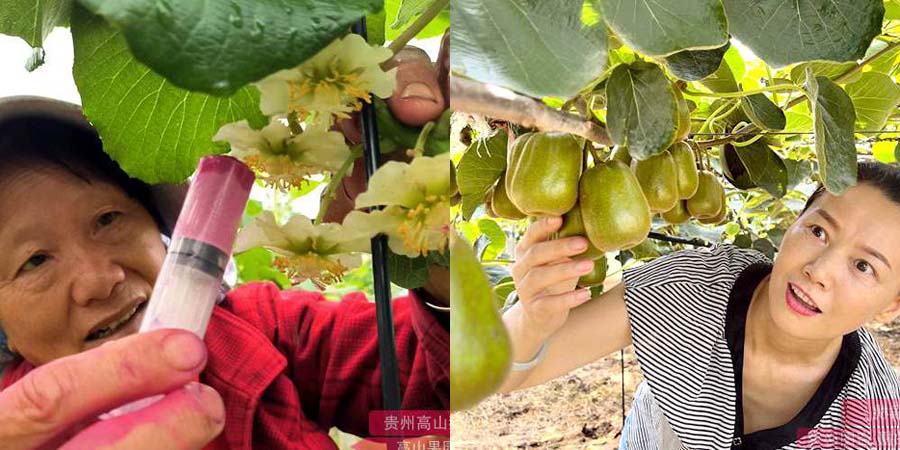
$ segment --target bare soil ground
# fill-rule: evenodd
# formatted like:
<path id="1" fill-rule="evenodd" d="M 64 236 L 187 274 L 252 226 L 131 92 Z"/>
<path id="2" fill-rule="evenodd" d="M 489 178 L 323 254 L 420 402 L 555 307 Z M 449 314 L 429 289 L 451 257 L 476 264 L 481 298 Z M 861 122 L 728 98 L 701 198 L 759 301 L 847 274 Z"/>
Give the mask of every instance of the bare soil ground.
<path id="1" fill-rule="evenodd" d="M 623 382 L 619 354 L 615 354 L 547 383 L 521 391 L 494 396 L 473 409 L 451 415 L 451 449 L 616 449 L 623 424 L 622 388 Z M 879 342 L 886 357 L 900 371 L 900 322 L 889 327 L 875 325 L 868 328 Z M 624 369 L 625 411 L 629 410 L 634 390 L 642 378 L 630 347 L 624 353 Z"/>

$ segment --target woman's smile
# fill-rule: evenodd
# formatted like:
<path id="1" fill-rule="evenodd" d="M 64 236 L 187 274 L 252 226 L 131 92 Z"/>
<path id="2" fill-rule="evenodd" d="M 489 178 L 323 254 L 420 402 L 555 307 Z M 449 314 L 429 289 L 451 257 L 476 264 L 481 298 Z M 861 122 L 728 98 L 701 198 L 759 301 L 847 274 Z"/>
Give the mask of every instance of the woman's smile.
<path id="1" fill-rule="evenodd" d="M 814 301 L 801 289 L 797 286 L 789 282 L 785 297 L 787 306 L 793 311 L 802 316 L 812 317 L 822 313 Z"/>
<path id="2" fill-rule="evenodd" d="M 147 305 L 147 298 L 142 298 L 130 304 L 125 312 L 120 312 L 105 319 L 92 328 L 85 340 L 89 345 L 96 344 L 101 344 L 109 340 L 114 340 L 137 332 Z"/>

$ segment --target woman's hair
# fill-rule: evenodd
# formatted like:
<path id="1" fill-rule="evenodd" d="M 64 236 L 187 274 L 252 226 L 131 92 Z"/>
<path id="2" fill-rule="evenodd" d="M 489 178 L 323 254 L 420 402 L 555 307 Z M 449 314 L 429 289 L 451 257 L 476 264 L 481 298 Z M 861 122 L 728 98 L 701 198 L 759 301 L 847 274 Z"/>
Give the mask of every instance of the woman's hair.
<path id="1" fill-rule="evenodd" d="M 894 202 L 900 204 L 900 167 L 893 166 L 888 164 L 872 161 L 858 163 L 858 173 L 857 180 L 858 184 L 866 184 L 877 188 L 886 196 Z M 805 205 L 801 214 L 811 207 L 815 200 L 823 194 L 826 190 L 821 183 L 816 190 L 810 195 Z"/>
<path id="2" fill-rule="evenodd" d="M 14 171 L 23 169 L 50 168 L 61 169 L 87 182 L 105 182 L 119 187 L 131 198 L 141 203 L 154 219 L 162 232 L 167 230 L 155 205 L 148 185 L 127 175 L 102 149 L 102 143 L 96 132 L 87 128 L 44 117 L 24 117 L 0 122 L 0 185 Z"/>

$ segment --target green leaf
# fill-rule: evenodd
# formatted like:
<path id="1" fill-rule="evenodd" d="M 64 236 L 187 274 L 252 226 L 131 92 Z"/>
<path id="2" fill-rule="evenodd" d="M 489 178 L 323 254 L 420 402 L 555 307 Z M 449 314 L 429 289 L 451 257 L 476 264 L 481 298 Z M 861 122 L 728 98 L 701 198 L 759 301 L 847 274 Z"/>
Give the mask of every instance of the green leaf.
<path id="1" fill-rule="evenodd" d="M 770 259 L 774 259 L 776 254 L 777 250 L 773 243 L 767 239 L 761 238 L 753 241 L 752 248 L 766 255 Z"/>
<path id="2" fill-rule="evenodd" d="M 533 97 L 553 96 L 570 98 L 602 72 L 606 62 L 606 34 L 602 27 L 586 27 L 581 22 L 582 3 L 565 0 L 496 0 L 487 2 L 479 0 L 454 0 L 453 11 L 451 66 L 454 72 L 487 83 L 503 86 Z"/>
<path id="3" fill-rule="evenodd" d="M 393 29 L 398 29 L 403 25 L 410 21 L 427 9 L 432 2 L 432 0 L 400 0 L 400 6 L 396 17 L 390 27 Z"/>
<path id="4" fill-rule="evenodd" d="M 581 16 L 582 22 L 586 25 L 591 26 L 595 25 L 599 23 L 601 19 L 597 11 L 593 6 L 593 2 L 589 0 L 585 0 L 582 5 L 582 12 Z"/>
<path id="5" fill-rule="evenodd" d="M 723 57 L 730 46 L 730 42 L 725 45 L 711 50 L 686 50 L 670 55 L 665 58 L 665 64 L 667 69 L 675 76 L 680 79 L 688 81 L 698 81 L 707 77 L 715 73 L 722 63 Z"/>
<path id="6" fill-rule="evenodd" d="M 738 85 L 736 81 L 736 77 L 731 68 L 731 65 L 728 60 L 727 56 L 731 51 L 726 52 L 726 57 L 723 61 L 714 72 L 701 80 L 700 83 L 712 92 L 734 92 L 738 91 Z"/>
<path id="7" fill-rule="evenodd" d="M 900 1 L 896 0 L 885 0 L 884 4 L 885 8 L 885 20 L 896 20 L 900 19 Z"/>
<path id="8" fill-rule="evenodd" d="M 677 122 L 677 99 L 670 83 L 661 69 L 655 64 L 639 61 L 629 65 L 620 65 L 615 68 L 610 76 L 607 86 L 608 104 L 608 125 L 610 136 L 615 143 L 627 147 L 631 155 L 640 160 L 644 160 L 665 150 L 672 142 L 675 137 Z"/>
<path id="9" fill-rule="evenodd" d="M 733 222 L 730 222 L 725 225 L 725 229 L 724 231 L 726 235 L 726 236 L 733 237 L 737 235 L 740 231 L 740 227 L 737 223 Z"/>
<path id="10" fill-rule="evenodd" d="M 39 48 L 43 46 L 43 41 L 56 26 L 63 26 L 68 23 L 72 5 L 72 0 L 4 0 L 0 13 L 0 34 L 22 37 L 32 48 Z"/>
<path id="11" fill-rule="evenodd" d="M 780 228 L 775 228 L 767 231 L 767 235 L 766 238 L 773 243 L 776 247 L 781 245 L 785 232 L 785 230 Z"/>
<path id="12" fill-rule="evenodd" d="M 272 281 L 279 285 L 280 288 L 285 289 L 290 287 L 291 283 L 288 277 L 276 269 L 271 266 L 274 259 L 274 254 L 270 251 L 261 247 L 253 249 L 234 256 L 238 274 L 239 284 L 255 281 Z"/>
<path id="13" fill-rule="evenodd" d="M 670 0 L 663 2 L 654 2 L 626 0 L 597 0 L 596 3 L 603 18 L 612 30 L 631 47 L 643 54 L 654 56 L 668 55 L 687 49 L 708 49 L 723 46 L 728 40 L 727 27 L 724 9 L 720 0 Z"/>
<path id="14" fill-rule="evenodd" d="M 728 64 L 730 69 L 733 74 L 735 80 L 742 80 L 747 72 L 747 68 L 743 57 L 738 49 L 733 46 L 727 50 L 723 59 L 726 64 Z"/>
<path id="15" fill-rule="evenodd" d="M 853 103 L 856 112 L 858 128 L 864 130 L 882 130 L 890 115 L 895 111 L 900 100 L 900 87 L 887 75 L 876 72 L 865 72 L 857 82 L 846 85 L 846 91 Z"/>
<path id="16" fill-rule="evenodd" d="M 748 172 L 752 181 L 774 197 L 781 197 L 786 194 L 788 182 L 788 169 L 781 159 L 767 144 L 757 141 L 745 146 L 734 146 L 735 151 Z"/>
<path id="17" fill-rule="evenodd" d="M 509 296 L 511 292 L 515 291 L 515 285 L 511 277 L 507 277 L 507 278 L 496 284 L 493 290 L 498 303 L 499 304 L 503 304 L 504 307 L 511 306 L 515 303 L 512 298 L 510 304 L 506 304 L 506 301 Z"/>
<path id="18" fill-rule="evenodd" d="M 461 158 L 457 166 L 457 181 L 462 200 L 463 217 L 468 220 L 478 205 L 482 204 L 487 193 L 506 169 L 506 158 L 508 135 L 504 130 L 496 130 L 493 134 L 484 139 L 478 139 L 469 146 Z"/>
<path id="19" fill-rule="evenodd" d="M 829 192 L 838 195 L 842 193 L 848 188 L 856 184 L 857 176 L 857 167 L 854 128 L 856 116 L 852 101 L 845 91 L 826 77 L 815 77 L 810 75 L 806 83 L 807 96 L 810 100 L 814 120 L 813 127 L 815 139 L 815 146 L 821 179 Z"/>
<path id="20" fill-rule="evenodd" d="M 866 65 L 869 70 L 886 74 L 887 75 L 891 75 L 896 64 L 898 55 L 900 55 L 900 46 L 893 48 L 878 56 L 870 60 Z M 888 45 L 886 42 L 879 40 L 874 40 L 868 51 L 867 50 L 866 58 L 870 57 L 879 51 L 883 50 Z"/>
<path id="21" fill-rule="evenodd" d="M 650 239 L 646 239 L 639 244 L 629 249 L 635 259 L 640 260 L 645 260 L 654 259 L 660 256 L 659 250 L 654 240 Z"/>
<path id="22" fill-rule="evenodd" d="M 885 163 L 892 163 L 897 162 L 896 153 L 897 148 L 900 147 L 900 142 L 888 141 L 877 141 L 872 146 L 872 151 L 874 159 L 877 161 Z"/>
<path id="23" fill-rule="evenodd" d="M 377 46 L 382 46 L 385 42 L 386 11 L 382 8 L 379 12 L 367 15 L 366 20 L 366 26 L 367 42 L 372 45 Z"/>
<path id="24" fill-rule="evenodd" d="M 751 120 L 756 125 L 762 129 L 767 130 L 783 130 L 786 125 L 786 118 L 784 112 L 765 95 L 760 93 L 741 98 L 741 107 L 744 112 Z"/>
<path id="25" fill-rule="evenodd" d="M 282 69 L 292 68 L 314 55 L 332 41 L 346 33 L 349 27 L 370 12 L 377 12 L 382 6 L 382 0 L 304 1 L 209 0 L 200 2 L 193 0 L 80 0 L 81 4 L 106 19 L 121 31 L 135 57 L 174 84 L 185 89 L 223 96 L 235 94 L 242 86 Z"/>
<path id="26" fill-rule="evenodd" d="M 503 252 L 506 246 L 507 237 L 505 232 L 503 230 L 494 220 L 484 218 L 478 221 L 478 226 L 482 233 L 487 237 L 490 242 L 490 245 L 486 246 L 481 256 L 481 260 L 490 260 L 494 259 Z"/>
<path id="27" fill-rule="evenodd" d="M 413 289 L 421 287 L 425 285 L 428 279 L 429 275 L 430 264 L 428 256 L 423 256 L 412 258 L 396 254 L 392 252 L 388 252 L 388 274 L 392 283 L 407 289 Z"/>
<path id="28" fill-rule="evenodd" d="M 385 31 L 385 38 L 389 41 L 395 40 L 415 19 L 414 17 L 398 25 L 394 26 L 401 11 L 402 4 L 405 0 L 384 0 L 384 9 L 386 13 L 387 23 L 391 24 Z M 445 8 L 421 31 L 416 35 L 416 39 L 425 39 L 442 35 L 450 24 L 450 8 Z"/>
<path id="29" fill-rule="evenodd" d="M 731 34 L 750 49 L 760 58 L 772 67 L 781 67 L 794 63 L 815 60 L 844 61 L 854 61 L 863 57 L 873 38 L 880 33 L 884 11 L 882 0 L 798 0 L 790 2 L 783 0 L 761 0 L 749 2 L 745 0 L 723 0 Z"/>
<path id="30" fill-rule="evenodd" d="M 783 161 L 788 172 L 788 189 L 792 189 L 801 183 L 806 182 L 812 173 L 813 169 L 812 164 L 808 161 L 802 160 L 784 159 Z"/>
<path id="31" fill-rule="evenodd" d="M 449 267 L 449 251 L 442 252 L 434 251 L 430 251 L 427 255 L 413 258 L 395 254 L 391 252 L 388 253 L 388 274 L 392 283 L 406 289 L 416 289 L 425 285 L 430 277 L 431 265 L 438 265 L 444 267 Z"/>
<path id="32" fill-rule="evenodd" d="M 261 203 L 256 200 L 250 199 L 247 204 L 242 218 L 241 225 L 242 228 L 248 225 L 252 222 L 255 217 L 262 213 L 264 209 Z"/>
<path id="33" fill-rule="evenodd" d="M 806 111 L 801 112 L 792 110 L 785 113 L 786 117 L 786 125 L 784 131 L 787 132 L 791 132 L 802 133 L 811 132 L 813 123 L 810 113 Z"/>
<path id="34" fill-rule="evenodd" d="M 751 248 L 753 243 L 752 238 L 749 232 L 745 232 L 740 234 L 736 236 L 733 242 L 734 245 L 741 248 Z"/>
<path id="35" fill-rule="evenodd" d="M 182 182 L 193 172 L 200 158 L 208 154 L 221 153 L 224 149 L 213 144 L 211 139 L 222 125 L 244 119 L 259 128 L 268 122 L 258 109 L 259 95 L 255 89 L 247 87 L 230 98 L 221 98 L 185 91 L 174 86 L 132 57 L 121 35 L 102 19 L 77 6 L 73 9 L 72 24 L 75 54 L 74 77 L 82 98 L 84 111 L 102 136 L 105 150 L 132 176 L 152 184 L 163 182 Z"/>
<path id="36" fill-rule="evenodd" d="M 856 62 L 846 62 L 842 63 L 822 61 L 816 61 L 814 62 L 799 64 L 792 67 L 790 71 L 790 78 L 794 84 L 801 84 L 805 82 L 806 78 L 806 72 L 807 68 L 811 69 L 815 76 L 823 76 L 833 80 L 856 66 Z M 848 82 L 853 81 L 853 78 L 858 78 L 858 73 L 848 80 L 843 81 Z"/>
<path id="37" fill-rule="evenodd" d="M 451 263 L 450 258 L 449 248 L 442 252 L 435 251 L 431 251 L 426 255 L 429 259 L 430 264 L 432 264 L 447 268 L 449 268 Z"/>

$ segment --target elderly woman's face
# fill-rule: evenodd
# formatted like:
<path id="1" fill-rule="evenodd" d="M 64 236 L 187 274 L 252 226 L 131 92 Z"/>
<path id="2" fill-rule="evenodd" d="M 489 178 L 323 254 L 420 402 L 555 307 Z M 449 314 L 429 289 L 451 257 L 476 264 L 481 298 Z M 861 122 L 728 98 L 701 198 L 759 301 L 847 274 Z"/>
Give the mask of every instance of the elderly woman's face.
<path id="1" fill-rule="evenodd" d="M 900 206 L 871 185 L 861 184 L 838 196 L 825 193 L 790 227 L 783 240 L 768 286 L 768 313 L 778 327 L 797 337 L 811 339 L 833 338 L 848 333 L 872 319 L 891 320 L 896 317 L 900 294 Z"/>
<path id="2" fill-rule="evenodd" d="M 55 168 L 20 169 L 0 182 L 0 325 L 8 336 L 10 347 L 31 363 L 41 365 L 57 358 L 83 351 L 137 331 L 143 310 L 165 256 L 165 249 L 155 222 L 147 210 L 116 186 L 96 181 L 89 183 L 63 170 Z"/>

